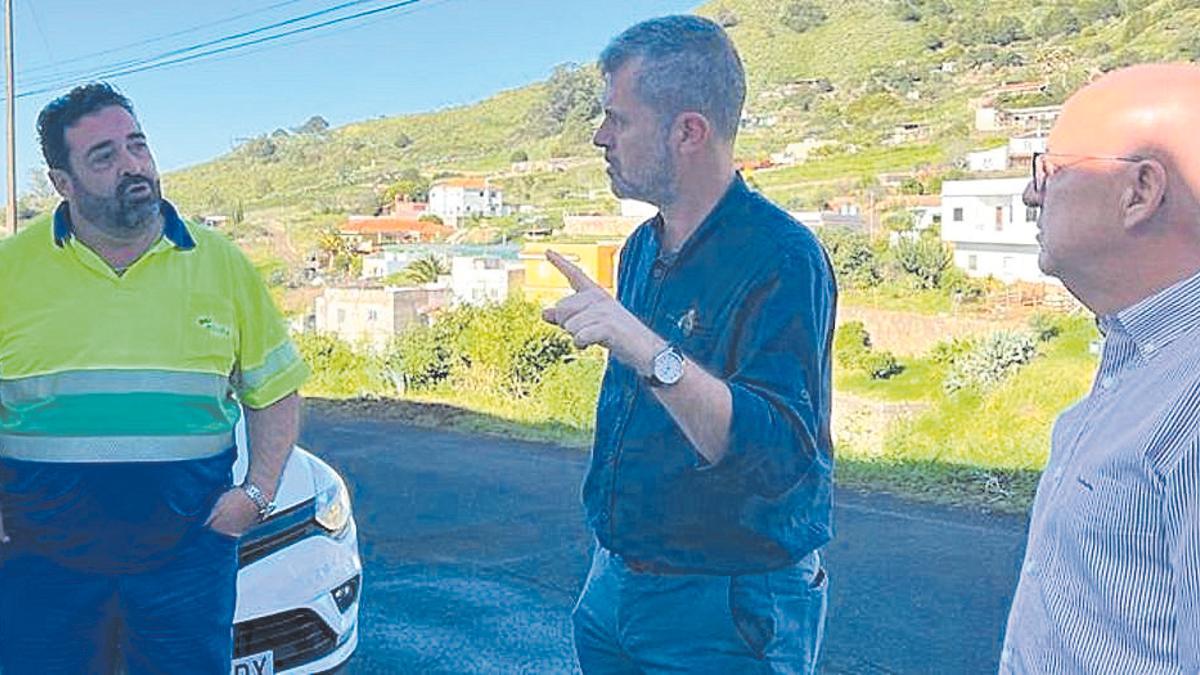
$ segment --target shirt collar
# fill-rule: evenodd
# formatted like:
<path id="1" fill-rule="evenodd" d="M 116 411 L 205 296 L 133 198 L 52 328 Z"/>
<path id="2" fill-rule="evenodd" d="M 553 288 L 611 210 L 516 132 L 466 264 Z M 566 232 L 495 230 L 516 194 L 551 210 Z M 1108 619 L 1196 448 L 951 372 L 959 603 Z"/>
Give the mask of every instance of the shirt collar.
<path id="1" fill-rule="evenodd" d="M 1132 306 L 1101 320 L 1102 324 L 1110 326 L 1116 324 L 1127 333 L 1143 356 L 1148 356 L 1167 345 L 1181 335 L 1200 327 L 1200 274 L 1196 274 L 1138 302 Z"/>
<path id="2" fill-rule="evenodd" d="M 175 208 L 165 199 L 160 201 L 160 210 L 164 220 L 163 236 L 171 242 L 178 250 L 189 250 L 195 248 L 196 244 L 185 223 L 179 216 Z M 53 231 L 54 241 L 57 246 L 62 247 L 69 240 L 73 238 L 73 226 L 70 216 L 68 203 L 64 201 L 56 208 L 53 219 Z"/>
<path id="3" fill-rule="evenodd" d="M 660 250 L 660 255 L 668 255 L 674 260 L 699 244 L 721 222 L 728 216 L 729 212 L 739 207 L 751 193 L 750 189 L 747 185 L 739 172 L 735 172 L 734 177 L 725 193 L 697 228 L 676 253 L 672 254 Z M 665 222 L 660 211 L 651 222 L 661 247 Z"/>

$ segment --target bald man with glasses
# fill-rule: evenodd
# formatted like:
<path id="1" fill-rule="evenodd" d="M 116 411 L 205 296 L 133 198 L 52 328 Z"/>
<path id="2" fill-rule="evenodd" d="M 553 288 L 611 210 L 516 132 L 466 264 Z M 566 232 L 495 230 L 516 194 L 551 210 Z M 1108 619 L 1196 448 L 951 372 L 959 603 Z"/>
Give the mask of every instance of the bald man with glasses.
<path id="1" fill-rule="evenodd" d="M 1143 65 L 1110 73 L 1071 96 L 1050 136 L 1047 153 L 1035 155 L 1024 201 L 1039 209 L 1039 266 L 1058 279 L 1096 316 L 1105 340 L 1096 380 L 1087 396 L 1060 416 L 1053 429 L 1050 458 L 1039 485 L 1032 514 L 1025 560 L 1009 618 L 1000 670 L 1005 673 L 1200 673 L 1200 190 L 1200 69 L 1192 65 Z"/>

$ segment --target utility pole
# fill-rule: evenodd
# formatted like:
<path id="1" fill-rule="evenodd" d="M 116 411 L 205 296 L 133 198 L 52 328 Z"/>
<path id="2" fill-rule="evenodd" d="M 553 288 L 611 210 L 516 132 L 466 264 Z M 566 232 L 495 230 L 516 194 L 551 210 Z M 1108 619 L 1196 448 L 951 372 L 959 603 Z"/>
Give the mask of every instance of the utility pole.
<path id="1" fill-rule="evenodd" d="M 5 0 L 5 57 L 6 79 L 7 135 L 7 189 L 8 193 L 7 204 L 7 219 L 11 231 L 14 235 L 17 230 L 16 188 L 15 131 L 15 82 L 13 62 L 14 55 L 13 42 L 13 15 L 12 0 Z"/>

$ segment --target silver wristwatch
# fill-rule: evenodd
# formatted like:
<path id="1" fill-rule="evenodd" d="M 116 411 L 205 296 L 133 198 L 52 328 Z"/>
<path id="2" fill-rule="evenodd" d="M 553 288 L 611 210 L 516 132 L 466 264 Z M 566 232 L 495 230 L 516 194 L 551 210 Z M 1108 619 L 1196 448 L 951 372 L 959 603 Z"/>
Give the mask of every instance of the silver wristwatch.
<path id="1" fill-rule="evenodd" d="M 646 378 L 651 386 L 660 387 L 666 387 L 671 386 L 679 382 L 683 375 L 684 359 L 682 352 L 674 345 L 668 345 L 653 358 L 651 374 Z"/>
<path id="2" fill-rule="evenodd" d="M 273 514 L 276 509 L 275 502 L 267 499 L 264 492 L 257 485 L 249 481 L 245 481 L 240 487 L 250 500 L 254 503 L 258 510 L 259 522 L 264 521 Z"/>

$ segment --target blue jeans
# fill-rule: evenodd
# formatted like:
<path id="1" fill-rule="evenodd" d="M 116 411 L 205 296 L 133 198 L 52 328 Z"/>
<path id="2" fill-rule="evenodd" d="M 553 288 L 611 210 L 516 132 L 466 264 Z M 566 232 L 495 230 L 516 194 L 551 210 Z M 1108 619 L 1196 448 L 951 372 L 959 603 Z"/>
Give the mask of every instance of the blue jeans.
<path id="1" fill-rule="evenodd" d="M 229 674 L 232 654 L 237 565 L 237 541 L 197 524 L 165 564 L 134 572 L 94 572 L 62 567 L 46 557 L 9 550 L 0 571 L 0 668 L 4 675 L 71 675 L 110 672 L 121 650 L 131 675 L 161 673 Z"/>
<path id="2" fill-rule="evenodd" d="M 584 674 L 683 672 L 694 673 L 814 673 L 823 636 L 827 599 L 827 578 L 816 551 L 794 565 L 766 573 L 731 576 L 641 573 L 633 569 L 618 555 L 598 546 L 593 556 L 591 570 L 572 615 L 576 652 Z"/>

